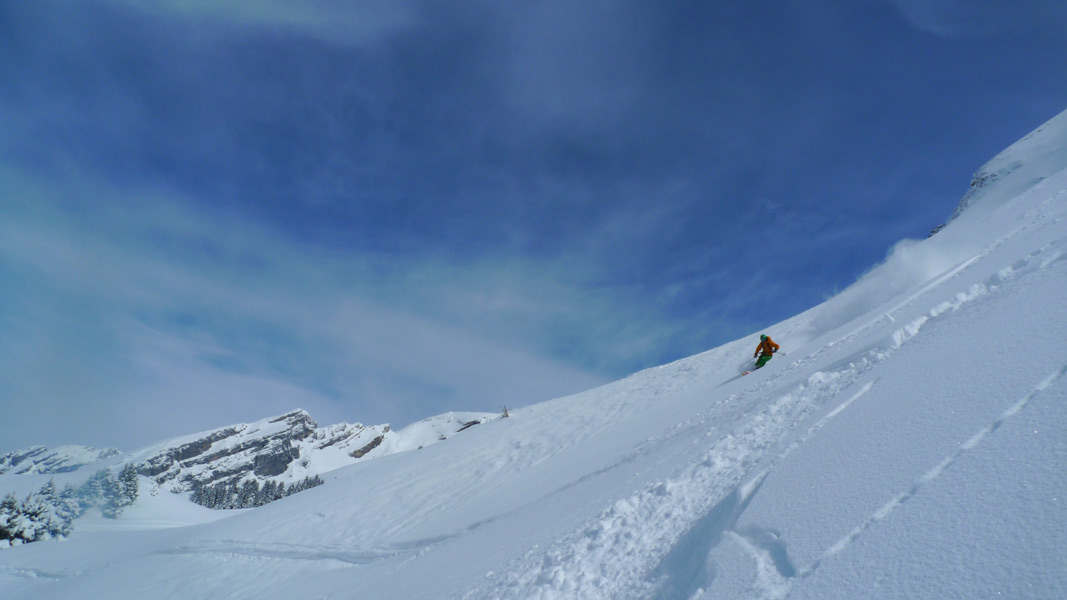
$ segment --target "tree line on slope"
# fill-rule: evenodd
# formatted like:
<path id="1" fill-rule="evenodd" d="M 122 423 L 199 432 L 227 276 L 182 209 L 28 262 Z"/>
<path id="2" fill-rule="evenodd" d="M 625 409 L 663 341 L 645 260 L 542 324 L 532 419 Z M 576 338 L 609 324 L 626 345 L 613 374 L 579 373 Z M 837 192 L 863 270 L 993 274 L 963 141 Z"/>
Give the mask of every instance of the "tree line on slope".
<path id="1" fill-rule="evenodd" d="M 196 487 L 191 498 L 193 502 L 211 509 L 233 509 L 257 507 L 279 499 L 319 485 L 324 483 L 320 476 L 316 475 L 287 486 L 284 482 L 267 481 L 261 487 L 256 479 L 248 479 L 243 482 L 236 480 L 210 485 L 200 485 Z"/>
<path id="2" fill-rule="evenodd" d="M 94 506 L 98 506 L 105 517 L 114 518 L 138 498 L 139 488 L 136 470 L 128 463 L 116 476 L 112 476 L 109 470 L 100 470 L 79 488 L 68 484 L 63 490 L 57 490 L 54 481 L 50 481 L 39 490 L 30 494 L 20 502 L 13 493 L 7 495 L 0 503 L 0 548 L 49 539 L 60 539 L 69 535 L 73 528 L 72 522 Z"/>

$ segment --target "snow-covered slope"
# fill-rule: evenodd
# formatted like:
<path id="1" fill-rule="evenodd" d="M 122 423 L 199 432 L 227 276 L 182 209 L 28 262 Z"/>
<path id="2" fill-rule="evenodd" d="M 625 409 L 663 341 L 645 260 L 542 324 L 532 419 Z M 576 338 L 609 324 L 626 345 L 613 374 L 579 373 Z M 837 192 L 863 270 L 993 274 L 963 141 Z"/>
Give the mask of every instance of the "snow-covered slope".
<path id="1" fill-rule="evenodd" d="M 117 449 L 111 448 L 102 450 L 80 445 L 67 445 L 54 448 L 48 448 L 44 446 L 35 446 L 26 450 L 14 451 L 0 457 L 0 474 L 51 474 L 71 472 L 89 464 L 97 463 L 120 453 Z"/>
<path id="2" fill-rule="evenodd" d="M 766 330 L 786 351 L 762 370 L 740 377 L 757 343 L 756 335 L 579 395 L 530 406 L 419 451 L 395 453 L 328 472 L 323 486 L 207 524 L 156 530 L 77 531 L 63 543 L 35 543 L 0 552 L 0 594 L 5 598 L 652 598 L 1067 598 L 1067 359 L 1067 316 L 1062 299 L 1067 291 L 1067 133 L 1063 114 L 1040 131 L 999 155 L 997 162 L 1020 165 L 982 188 L 980 196 L 939 234 L 925 241 L 899 244 L 884 263 L 836 298 Z"/>
<path id="3" fill-rule="evenodd" d="M 970 188 L 955 210 L 954 219 L 973 206 L 994 208 L 1002 199 L 1014 197 L 1060 171 L 1067 162 L 1067 145 L 1063 142 L 1067 134 L 1067 110 L 1052 119 L 992 159 L 975 173 Z"/>

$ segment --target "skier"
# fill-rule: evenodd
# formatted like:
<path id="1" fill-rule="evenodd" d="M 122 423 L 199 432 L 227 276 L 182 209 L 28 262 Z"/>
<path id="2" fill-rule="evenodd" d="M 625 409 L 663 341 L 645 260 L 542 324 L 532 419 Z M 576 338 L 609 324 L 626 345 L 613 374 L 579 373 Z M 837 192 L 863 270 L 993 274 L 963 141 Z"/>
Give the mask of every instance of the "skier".
<path id="1" fill-rule="evenodd" d="M 754 358 L 758 358 L 756 362 L 755 369 L 761 368 L 769 362 L 775 353 L 779 350 L 780 346 L 776 343 L 768 336 L 764 334 L 760 336 L 760 342 L 754 354 Z"/>

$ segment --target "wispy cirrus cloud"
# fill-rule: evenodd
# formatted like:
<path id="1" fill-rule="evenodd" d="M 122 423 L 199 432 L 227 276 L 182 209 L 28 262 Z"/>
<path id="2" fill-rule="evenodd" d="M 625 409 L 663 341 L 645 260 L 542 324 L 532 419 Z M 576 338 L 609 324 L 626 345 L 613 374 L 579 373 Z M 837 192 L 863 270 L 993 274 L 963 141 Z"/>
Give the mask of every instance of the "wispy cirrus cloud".
<path id="1" fill-rule="evenodd" d="M 892 4 L 913 26 L 941 37 L 952 39 L 984 36 L 1000 31 L 1015 33 L 1027 30 L 1044 30 L 1057 21 L 1061 23 L 1067 16 L 1067 8 L 1060 3 L 1040 0 L 1024 0 L 1013 2 L 1002 2 L 998 0 L 891 0 Z"/>
<path id="2" fill-rule="evenodd" d="M 702 3 L 330 1 L 0 0 L 0 388 L 20 416 L 2 426 L 30 441 L 85 441 L 50 429 L 48 415 L 58 415 L 68 433 L 102 415 L 131 414 L 130 426 L 104 430 L 94 444 L 160 436 L 142 431 L 156 410 L 180 433 L 304 405 L 322 420 L 402 421 L 446 410 L 533 401 L 704 350 L 796 312 L 852 281 L 896 239 L 923 234 L 947 215 L 974 168 L 1061 102 L 1062 35 L 1036 40 L 996 33 L 993 44 L 915 34 L 919 23 L 934 29 L 987 9 L 900 0 Z M 1031 24 L 1059 10 L 1025 2 L 1003 22 Z"/>
<path id="3" fill-rule="evenodd" d="M 146 13 L 164 16 L 176 16 L 207 23 L 227 23 L 233 25 L 277 29 L 310 36 L 334 43 L 353 45 L 373 43 L 407 28 L 420 20 L 417 2 L 410 0 L 362 0 L 358 2 L 348 2 L 336 0 L 237 0 L 222 2 L 207 0 L 105 0 L 114 4 L 127 6 Z"/>
<path id="4" fill-rule="evenodd" d="M 6 217 L 0 225 L 0 277 L 7 292 L 0 308 L 0 386 L 8 408 L 24 418 L 4 421 L 19 429 L 2 432 L 6 444 L 79 441 L 130 445 L 304 406 L 323 421 L 347 420 L 409 422 L 445 408 L 494 411 L 500 404 L 521 405 L 585 389 L 606 381 L 605 373 L 564 362 L 560 340 L 599 337 L 606 352 L 626 361 L 625 354 L 647 352 L 650 347 L 631 347 L 640 332 L 655 336 L 663 322 L 654 315 L 625 314 L 610 293 L 590 293 L 573 280 L 573 265 L 541 265 L 508 259 L 470 263 L 428 262 L 335 253 L 293 241 L 267 226 L 196 208 L 195 203 L 138 186 L 119 186 L 85 175 L 39 178 L 4 168 L 0 186 Z M 115 422 L 127 422 L 124 439 L 108 439 Z M 608 349 L 613 340 L 631 339 L 629 348 Z M 25 422 L 39 423 L 39 431 L 26 431 Z"/>

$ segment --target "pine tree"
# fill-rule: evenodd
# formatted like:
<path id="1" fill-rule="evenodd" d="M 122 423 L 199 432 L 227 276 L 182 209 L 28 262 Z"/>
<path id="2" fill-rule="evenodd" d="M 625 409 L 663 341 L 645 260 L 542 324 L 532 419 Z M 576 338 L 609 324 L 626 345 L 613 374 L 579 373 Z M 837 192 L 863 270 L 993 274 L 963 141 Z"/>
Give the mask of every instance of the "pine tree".
<path id="1" fill-rule="evenodd" d="M 104 513 L 112 517 L 128 503 L 115 499 L 122 495 L 120 483 L 108 478 L 106 471 L 100 471 L 78 489 L 68 483 L 62 491 L 58 491 L 54 480 L 50 480 L 39 490 L 30 494 L 20 503 L 12 493 L 4 498 L 0 505 L 0 541 L 7 545 L 26 543 L 52 538 L 60 538 L 69 535 L 73 528 L 73 522 L 107 492 L 109 501 Z M 134 487 L 127 486 L 126 496 L 136 497 L 135 480 Z"/>
<path id="2" fill-rule="evenodd" d="M 44 539 L 47 534 L 48 508 L 37 493 L 31 493 L 22 503 L 20 512 L 22 521 L 20 537 L 27 543 Z"/>
<path id="3" fill-rule="evenodd" d="M 127 507 L 134 503 L 138 495 L 138 484 L 136 470 L 128 463 L 120 472 L 117 478 L 108 477 L 101 482 L 105 503 L 101 509 L 105 517 L 115 518 Z"/>
<path id="4" fill-rule="evenodd" d="M 212 508 L 219 509 L 224 509 L 228 508 L 228 500 L 229 496 L 228 487 L 225 483 L 215 484 L 213 504 Z"/>
<path id="5" fill-rule="evenodd" d="M 233 509 L 236 508 L 240 508 L 237 502 L 238 502 L 240 491 L 238 482 L 235 478 L 231 483 L 228 489 L 227 500 L 227 508 Z"/>
<path id="6" fill-rule="evenodd" d="M 16 523 L 21 514 L 19 503 L 14 494 L 10 493 L 0 503 L 0 542 L 5 542 L 10 543 L 10 541 L 16 539 L 19 535 L 16 529 Z"/>
<path id="7" fill-rule="evenodd" d="M 34 529 L 32 523 L 24 513 L 25 506 L 11 492 L 0 504 L 0 522 L 4 523 L 3 527 L 7 531 L 8 543 L 12 545 L 17 545 L 34 540 Z"/>
<path id="8" fill-rule="evenodd" d="M 37 497 L 44 510 L 39 518 L 40 526 L 48 537 L 58 537 L 69 532 L 69 522 L 64 525 L 63 520 L 59 515 L 60 499 L 54 481 L 55 480 L 51 480 L 37 492 Z"/>
<path id="9" fill-rule="evenodd" d="M 59 494 L 55 514 L 58 520 L 60 529 L 59 534 L 63 536 L 68 536 L 73 528 L 73 521 L 83 514 L 79 504 L 77 489 L 68 483 Z"/>
<path id="10" fill-rule="evenodd" d="M 258 482 L 254 479 L 248 479 L 241 485 L 236 504 L 238 508 L 246 508 L 254 506 L 259 492 L 259 487 Z"/>
<path id="11" fill-rule="evenodd" d="M 283 482 L 278 482 L 273 495 L 271 501 L 274 501 L 282 498 L 290 494 L 285 483 Z"/>
<path id="12" fill-rule="evenodd" d="M 101 507 L 102 514 L 108 518 L 116 518 L 121 511 L 119 496 L 119 487 L 117 481 L 109 477 L 101 482 L 103 490 L 103 497 L 104 503 Z"/>
<path id="13" fill-rule="evenodd" d="M 214 509 L 218 509 L 218 505 L 219 491 L 217 486 L 202 486 L 203 492 L 203 505 L 208 508 Z"/>
<path id="14" fill-rule="evenodd" d="M 227 508 L 228 498 L 228 489 L 226 484 L 216 484 L 213 489 L 212 509 L 223 509 Z"/>
<path id="15" fill-rule="evenodd" d="M 194 503 L 199 505 L 203 505 L 203 490 L 202 486 L 198 485 L 194 485 L 193 492 L 190 497 L 190 500 Z"/>
<path id="16" fill-rule="evenodd" d="M 261 506 L 274 500 L 273 496 L 277 485 L 275 481 L 269 479 L 261 488 L 256 501 L 256 506 Z"/>
<path id="17" fill-rule="evenodd" d="M 13 494 L 9 494 L 0 504 L 0 541 L 6 541 L 6 545 L 32 542 L 69 535 L 72 529 L 72 521 L 80 514 L 75 488 L 69 486 L 61 493 L 57 493 L 54 482 L 50 481 L 38 491 L 30 494 L 21 504 Z"/>
<path id="18" fill-rule="evenodd" d="M 108 478 L 108 470 L 99 470 L 84 484 L 77 490 L 77 498 L 79 506 L 79 514 L 83 514 L 90 508 L 95 506 L 103 500 L 104 494 L 105 483 Z"/>
<path id="19" fill-rule="evenodd" d="M 138 476 L 136 470 L 132 464 L 126 464 L 120 473 L 118 481 L 119 483 L 119 492 L 126 506 L 132 505 L 136 500 L 138 496 L 139 490 Z"/>

